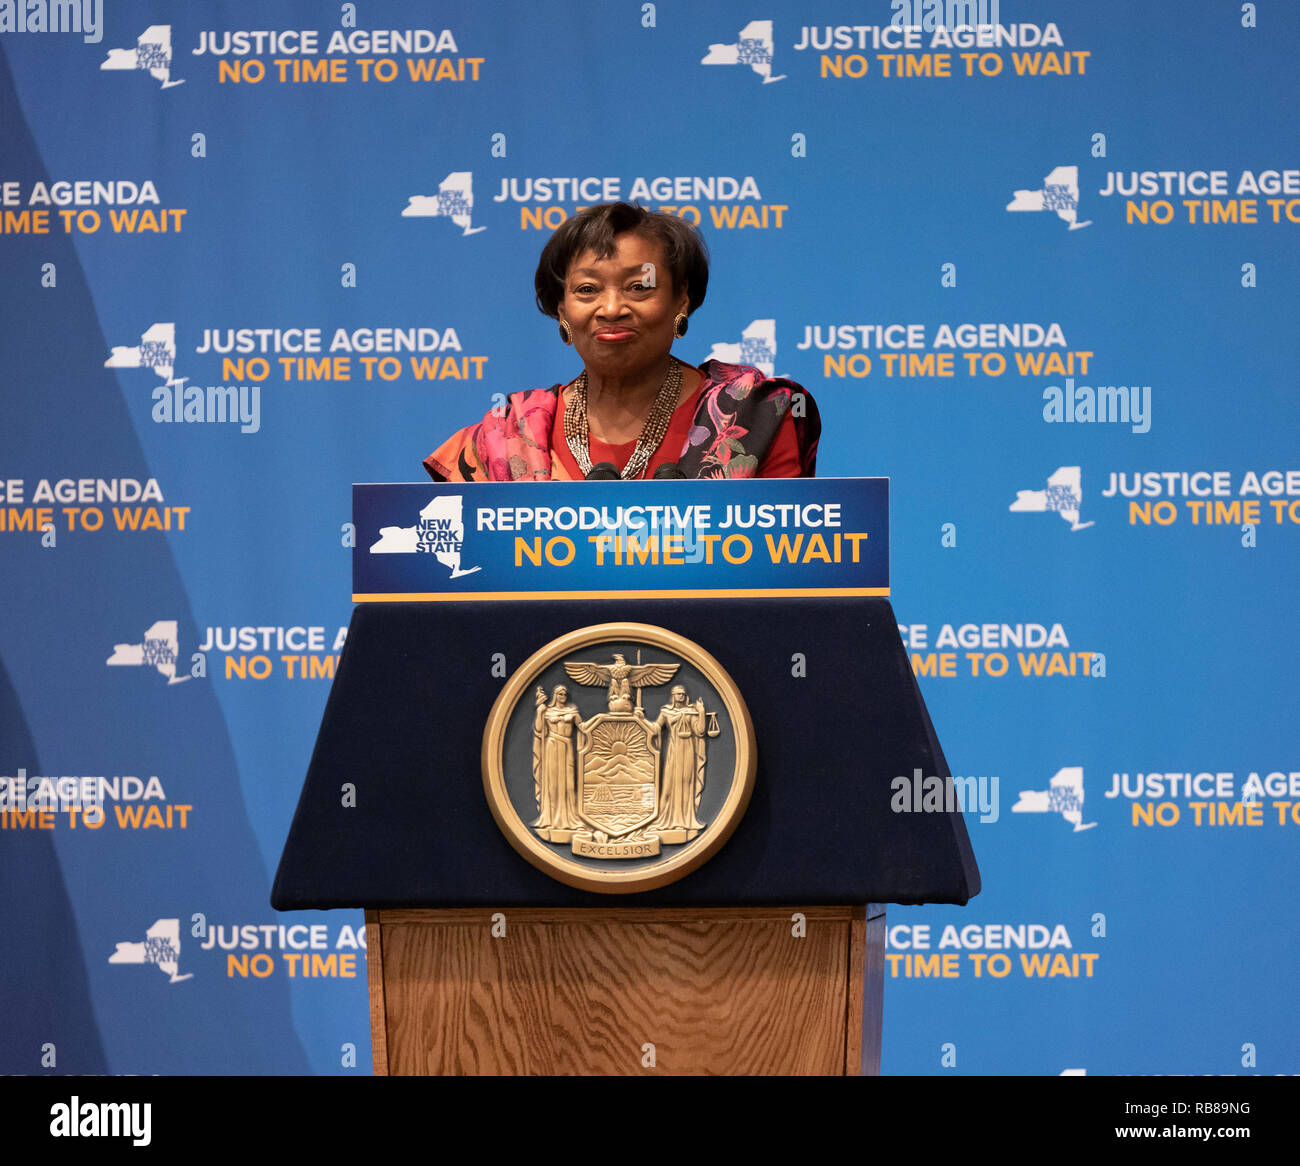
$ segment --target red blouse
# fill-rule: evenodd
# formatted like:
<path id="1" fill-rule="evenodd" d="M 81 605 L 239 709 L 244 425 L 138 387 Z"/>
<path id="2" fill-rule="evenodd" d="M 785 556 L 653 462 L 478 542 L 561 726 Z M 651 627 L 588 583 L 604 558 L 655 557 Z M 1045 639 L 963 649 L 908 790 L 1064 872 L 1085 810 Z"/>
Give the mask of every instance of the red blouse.
<path id="1" fill-rule="evenodd" d="M 650 459 L 643 477 L 649 480 L 659 466 L 677 460 L 684 448 L 699 401 L 703 380 L 693 393 L 680 403 L 673 415 L 664 438 Z M 795 477 L 801 475 L 798 448 L 793 417 L 787 413 L 771 445 L 759 465 L 755 476 L 760 478 Z M 573 479 L 580 480 L 584 477 L 564 436 L 563 400 L 561 396 L 561 406 L 556 409 L 551 436 L 552 449 Z M 623 470 L 635 449 L 636 440 L 612 446 L 589 435 L 589 456 L 593 465 L 605 460 Z"/>

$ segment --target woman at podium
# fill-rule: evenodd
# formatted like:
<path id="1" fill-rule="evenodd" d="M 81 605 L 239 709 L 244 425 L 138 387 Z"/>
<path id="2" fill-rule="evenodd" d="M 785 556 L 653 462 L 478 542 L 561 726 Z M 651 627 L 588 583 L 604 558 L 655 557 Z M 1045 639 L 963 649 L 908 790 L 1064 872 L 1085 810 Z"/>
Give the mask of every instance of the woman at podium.
<path id="1" fill-rule="evenodd" d="M 704 300 L 708 281 L 708 254 L 697 230 L 679 218 L 620 202 L 588 208 L 561 224 L 543 249 L 534 281 L 539 310 L 557 320 L 561 340 L 574 348 L 584 368 L 570 383 L 510 394 L 506 408 L 453 435 L 423 461 L 435 481 L 485 481 L 633 479 L 656 477 L 725 478 L 814 476 L 820 419 L 810 393 L 786 378 L 767 377 L 755 366 L 709 359 L 695 368 L 672 355 L 672 344 L 686 335 L 689 317 Z M 762 336 L 749 340 L 761 348 Z"/>

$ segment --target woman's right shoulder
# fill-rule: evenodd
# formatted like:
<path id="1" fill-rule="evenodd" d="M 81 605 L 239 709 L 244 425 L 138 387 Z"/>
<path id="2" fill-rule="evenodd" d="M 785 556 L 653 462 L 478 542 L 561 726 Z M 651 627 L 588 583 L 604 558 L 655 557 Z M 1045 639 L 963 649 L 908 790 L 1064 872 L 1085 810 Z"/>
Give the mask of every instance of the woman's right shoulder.
<path id="1" fill-rule="evenodd" d="M 486 475 L 482 471 L 475 449 L 475 436 L 482 422 L 458 430 L 423 460 L 422 464 L 432 479 L 437 482 L 486 480 Z"/>
<path id="2" fill-rule="evenodd" d="M 480 421 L 457 431 L 422 461 L 425 469 L 435 481 L 511 481 L 529 474 L 530 463 L 536 461 L 549 467 L 550 433 L 562 385 L 508 394 L 504 407 L 491 408 Z"/>

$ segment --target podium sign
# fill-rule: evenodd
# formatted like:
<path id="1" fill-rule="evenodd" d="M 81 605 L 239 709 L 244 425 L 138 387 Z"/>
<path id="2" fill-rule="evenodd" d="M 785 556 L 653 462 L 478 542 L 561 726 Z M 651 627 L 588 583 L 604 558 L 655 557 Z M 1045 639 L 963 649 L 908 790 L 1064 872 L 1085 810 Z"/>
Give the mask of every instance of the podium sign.
<path id="1" fill-rule="evenodd" d="M 399 484 L 354 485 L 353 599 L 358 602 L 571 599 L 597 597 L 887 596 L 889 592 L 888 478 L 860 479 L 677 480 L 642 482 Z"/>

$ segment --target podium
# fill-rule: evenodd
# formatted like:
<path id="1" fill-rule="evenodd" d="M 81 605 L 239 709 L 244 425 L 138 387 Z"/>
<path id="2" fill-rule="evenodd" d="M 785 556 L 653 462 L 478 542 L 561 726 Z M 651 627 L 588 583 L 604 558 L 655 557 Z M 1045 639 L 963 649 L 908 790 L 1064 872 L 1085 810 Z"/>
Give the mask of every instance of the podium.
<path id="1" fill-rule="evenodd" d="M 484 910 L 367 912 L 374 1066 L 376 1074 L 622 1074 L 695 1073 L 836 1075 L 879 1072 L 884 911 L 854 907 L 757 908 L 506 909 L 504 939 L 492 939 L 491 914 Z M 806 919 L 806 938 L 792 937 L 796 913 Z"/>
<path id="2" fill-rule="evenodd" d="M 901 641 L 887 594 L 887 527 L 878 487 L 869 506 L 854 479 L 739 483 L 700 482 L 358 487 L 354 614 L 272 894 L 276 909 L 365 908 L 374 1069 L 377 1074 L 478 1074 L 879 1073 L 886 903 L 965 902 L 979 891 L 979 876 L 961 814 L 898 796 L 898 783 L 926 777 L 952 783 Z M 482 775 L 486 726 L 510 677 L 545 646 L 583 627 L 619 623 L 664 628 L 707 651 L 741 690 L 753 725 L 756 764 L 749 804 L 721 848 L 689 872 L 647 889 L 607 893 L 565 883 L 525 858 L 494 819 Z M 663 496 L 722 512 L 732 501 L 800 498 L 822 510 L 790 511 L 811 520 L 840 496 L 840 522 L 877 540 L 885 562 L 781 563 L 622 564 L 585 562 L 549 563 L 545 530 L 496 530 L 509 507 L 593 506 L 603 525 L 606 506 Z M 458 557 L 370 549 L 409 541 L 403 521 L 452 494 L 463 509 L 452 527 Z M 755 527 L 747 536 L 762 560 L 766 543 Z"/>

